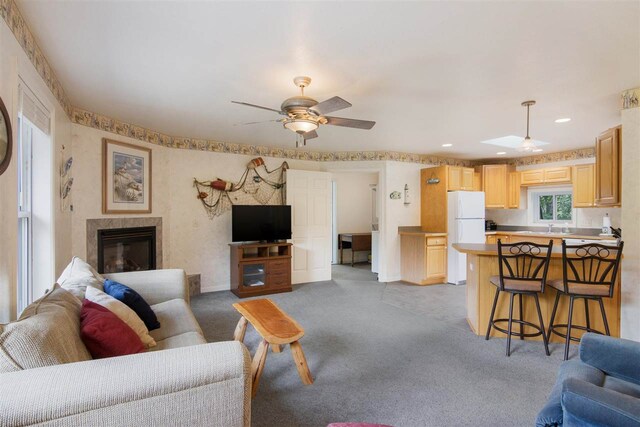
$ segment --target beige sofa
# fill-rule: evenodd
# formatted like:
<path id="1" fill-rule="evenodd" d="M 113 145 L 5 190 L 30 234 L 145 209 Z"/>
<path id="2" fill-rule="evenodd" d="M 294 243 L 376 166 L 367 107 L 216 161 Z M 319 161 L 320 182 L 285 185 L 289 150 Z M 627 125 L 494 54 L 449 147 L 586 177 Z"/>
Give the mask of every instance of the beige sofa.
<path id="1" fill-rule="evenodd" d="M 183 270 L 158 270 L 148 272 L 121 273 L 105 276 L 134 288 L 152 307 L 161 323 L 161 328 L 150 332 L 157 342 L 157 346 L 142 354 L 76 362 L 21 370 L 0 374 L 0 426 L 40 424 L 58 426 L 99 425 L 105 426 L 152 425 L 165 425 L 250 426 L 250 360 L 246 348 L 240 343 L 233 341 L 207 344 L 199 325 L 189 307 L 188 284 Z"/>

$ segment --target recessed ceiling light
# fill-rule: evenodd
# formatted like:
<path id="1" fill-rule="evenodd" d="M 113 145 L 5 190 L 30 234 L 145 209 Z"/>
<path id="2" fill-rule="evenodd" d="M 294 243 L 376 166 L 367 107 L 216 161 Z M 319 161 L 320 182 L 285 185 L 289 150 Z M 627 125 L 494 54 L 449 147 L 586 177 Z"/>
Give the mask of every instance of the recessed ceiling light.
<path id="1" fill-rule="evenodd" d="M 532 150 L 534 152 L 541 152 L 544 150 L 540 148 Z"/>
<path id="2" fill-rule="evenodd" d="M 503 151 L 495 153 L 498 155 L 504 155 L 507 153 Z"/>
<path id="3" fill-rule="evenodd" d="M 447 143 L 449 144 L 442 144 L 442 147 L 450 147 L 454 144 Z"/>
<path id="4" fill-rule="evenodd" d="M 571 121 L 571 118 L 560 118 L 555 120 L 555 123 L 565 123 Z"/>

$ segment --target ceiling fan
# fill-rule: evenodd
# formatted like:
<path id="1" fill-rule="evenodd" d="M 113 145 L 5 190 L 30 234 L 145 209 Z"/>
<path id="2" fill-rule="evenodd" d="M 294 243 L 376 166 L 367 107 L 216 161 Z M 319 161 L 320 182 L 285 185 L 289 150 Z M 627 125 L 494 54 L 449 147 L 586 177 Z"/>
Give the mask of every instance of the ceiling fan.
<path id="1" fill-rule="evenodd" d="M 527 110 L 527 127 L 526 136 L 520 145 L 517 149 L 517 151 L 524 152 L 531 152 L 535 151 L 537 147 L 532 140 L 529 135 L 529 117 L 530 107 L 536 104 L 536 101 L 532 100 L 528 100 L 521 103 L 522 106 L 526 106 Z"/>
<path id="2" fill-rule="evenodd" d="M 238 104 L 275 112 L 286 117 L 276 120 L 271 120 L 267 122 L 281 122 L 285 128 L 297 133 L 296 147 L 306 144 L 307 140 L 318 137 L 317 129 L 321 125 L 330 125 L 348 127 L 368 130 L 372 128 L 376 122 L 363 120 L 328 116 L 326 114 L 351 107 L 352 104 L 337 96 L 319 103 L 314 99 L 304 95 L 304 89 L 310 85 L 311 77 L 299 76 L 293 79 L 294 84 L 300 88 L 301 94 L 287 99 L 281 104 L 280 110 L 239 101 L 230 101 Z M 265 123 L 263 122 L 252 122 L 247 124 Z"/>

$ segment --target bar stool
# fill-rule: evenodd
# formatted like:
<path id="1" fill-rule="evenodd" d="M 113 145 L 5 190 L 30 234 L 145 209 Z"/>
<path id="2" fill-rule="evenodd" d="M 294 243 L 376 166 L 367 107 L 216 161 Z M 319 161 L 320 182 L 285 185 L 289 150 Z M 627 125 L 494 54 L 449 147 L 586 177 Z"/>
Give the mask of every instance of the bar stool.
<path id="1" fill-rule="evenodd" d="M 510 357 L 511 336 L 519 336 L 522 341 L 526 337 L 533 337 L 542 335 L 546 354 L 550 355 L 547 336 L 544 325 L 539 302 L 538 293 L 543 293 L 546 281 L 553 241 L 546 245 L 524 242 L 504 244 L 498 239 L 499 276 L 491 276 L 490 283 L 497 287 L 485 339 L 488 341 L 492 327 L 507 335 L 506 357 Z M 523 320 L 523 295 L 533 296 L 536 306 L 539 325 Z M 510 294 L 509 315 L 507 319 L 494 319 L 497 304 L 500 292 L 506 292 Z M 513 308 L 515 295 L 519 296 L 519 319 L 513 319 Z M 538 331 L 533 333 L 524 333 L 524 326 L 528 326 Z M 499 322 L 509 322 L 506 330 L 495 324 Z M 512 327 L 513 322 L 519 324 L 519 332 L 513 332 Z"/>
<path id="2" fill-rule="evenodd" d="M 590 299 L 598 301 L 604 324 L 606 335 L 610 335 L 609 327 L 602 298 L 612 298 L 623 248 L 625 242 L 621 242 L 616 246 L 597 244 L 567 245 L 564 240 L 562 244 L 563 262 L 563 278 L 549 281 L 548 285 L 557 291 L 549 327 L 548 336 L 555 334 L 565 339 L 564 361 L 568 359 L 570 341 L 580 342 L 579 338 L 570 336 L 572 329 L 576 329 L 601 334 L 604 333 L 591 328 L 588 303 Z M 554 323 L 559 301 L 561 295 L 569 295 L 569 307 L 568 320 L 566 324 Z M 574 301 L 580 298 L 584 300 L 586 326 L 572 324 Z M 566 334 L 559 332 L 557 328 L 566 329 Z"/>

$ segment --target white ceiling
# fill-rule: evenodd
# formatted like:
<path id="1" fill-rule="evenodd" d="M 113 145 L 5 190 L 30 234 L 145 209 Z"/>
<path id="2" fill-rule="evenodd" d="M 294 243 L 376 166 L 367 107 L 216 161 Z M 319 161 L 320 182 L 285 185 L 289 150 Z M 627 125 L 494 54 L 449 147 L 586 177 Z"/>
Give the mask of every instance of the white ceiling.
<path id="1" fill-rule="evenodd" d="M 548 152 L 591 146 L 597 133 L 620 123 L 619 92 L 640 85 L 640 2 L 375 2 L 189 2 L 67 1 L 19 0 L 18 5 L 74 105 L 172 135 L 213 139 L 228 142 L 293 147 L 296 136 L 276 123 L 240 126 L 234 124 L 279 118 L 275 113 L 232 104 L 231 99 L 278 108 L 284 99 L 297 93 L 291 79 L 297 75 L 309 75 L 314 79 L 306 94 L 320 101 L 337 94 L 352 103 L 354 107 L 331 115 L 378 121 L 371 131 L 323 126 L 308 148 L 329 151 L 354 150 L 391 150 L 469 158 L 494 157 L 499 149 L 479 142 L 508 135 L 524 136 L 526 111 L 519 103 L 530 98 L 538 102 L 531 110 L 531 137 L 552 143 L 544 149 Z M 571 123 L 553 123 L 559 117 L 572 117 Z M 441 148 L 442 143 L 454 144 L 451 148 Z M 508 156 L 522 155 L 509 149 Z"/>

